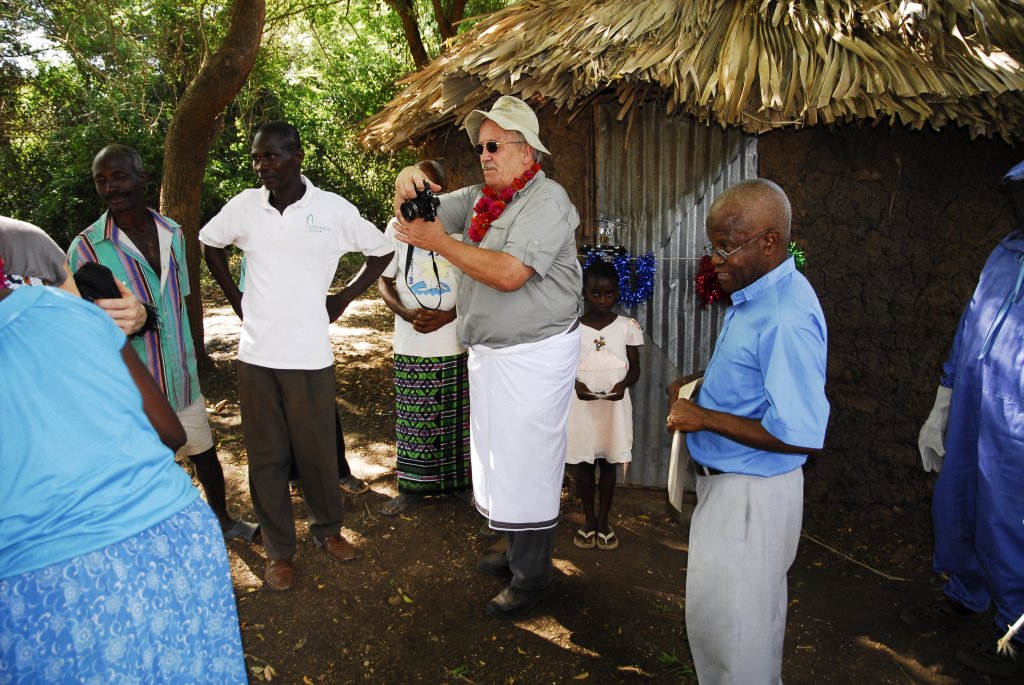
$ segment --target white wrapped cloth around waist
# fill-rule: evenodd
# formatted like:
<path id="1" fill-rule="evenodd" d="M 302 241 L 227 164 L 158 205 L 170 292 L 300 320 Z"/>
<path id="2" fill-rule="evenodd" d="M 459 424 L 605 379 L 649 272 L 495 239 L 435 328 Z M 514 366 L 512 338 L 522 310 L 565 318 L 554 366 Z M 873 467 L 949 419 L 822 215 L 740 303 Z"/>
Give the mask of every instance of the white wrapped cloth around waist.
<path id="1" fill-rule="evenodd" d="M 481 513 L 489 518 L 491 527 L 498 530 L 538 530 L 554 527 L 558 521 L 567 434 L 566 427 L 578 362 L 580 334 L 578 328 L 540 341 L 501 348 L 471 346 L 468 360 L 471 402 L 471 449 L 475 503 Z"/>

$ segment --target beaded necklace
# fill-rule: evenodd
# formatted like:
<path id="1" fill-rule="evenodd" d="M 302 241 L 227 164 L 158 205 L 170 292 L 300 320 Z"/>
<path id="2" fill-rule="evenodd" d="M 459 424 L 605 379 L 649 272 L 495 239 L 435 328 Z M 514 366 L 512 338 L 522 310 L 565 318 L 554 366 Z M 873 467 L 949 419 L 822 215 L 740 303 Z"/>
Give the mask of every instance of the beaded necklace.
<path id="1" fill-rule="evenodd" d="M 471 240 L 478 243 L 482 240 L 488 231 L 491 224 L 500 217 L 516 192 L 522 190 L 529 181 L 533 179 L 541 169 L 541 164 L 535 163 L 521 177 L 514 179 L 511 185 L 500 192 L 487 185 L 483 186 L 482 191 L 483 195 L 474 207 L 475 214 L 467 233 Z"/>

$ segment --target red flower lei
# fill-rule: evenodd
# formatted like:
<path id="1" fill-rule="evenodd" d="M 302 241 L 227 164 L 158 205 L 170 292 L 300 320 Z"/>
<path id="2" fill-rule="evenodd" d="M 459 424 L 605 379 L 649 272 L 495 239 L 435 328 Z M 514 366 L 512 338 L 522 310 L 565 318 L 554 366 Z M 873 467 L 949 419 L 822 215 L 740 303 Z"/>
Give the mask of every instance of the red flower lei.
<path id="1" fill-rule="evenodd" d="M 510 186 L 499 192 L 487 185 L 483 186 L 482 191 L 483 195 L 473 208 L 475 213 L 468 231 L 469 238 L 478 243 L 483 239 L 492 223 L 499 218 L 517 191 L 522 190 L 525 186 L 541 169 L 541 164 L 535 163 L 520 178 L 516 178 Z"/>

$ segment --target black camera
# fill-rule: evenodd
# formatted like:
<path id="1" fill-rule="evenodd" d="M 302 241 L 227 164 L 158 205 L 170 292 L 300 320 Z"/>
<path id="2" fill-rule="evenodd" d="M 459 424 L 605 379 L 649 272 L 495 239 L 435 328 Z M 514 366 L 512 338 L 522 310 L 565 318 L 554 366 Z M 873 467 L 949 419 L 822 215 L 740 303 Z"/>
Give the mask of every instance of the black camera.
<path id="1" fill-rule="evenodd" d="M 429 184 L 425 180 L 423 190 L 418 190 L 415 197 L 402 203 L 400 209 L 402 216 L 407 220 L 411 221 L 420 218 L 426 221 L 434 222 L 436 215 L 436 210 L 440 203 L 440 199 L 430 190 Z"/>
<path id="2" fill-rule="evenodd" d="M 87 262 L 82 264 L 73 276 L 76 285 L 82 298 L 91 302 L 100 299 L 122 298 L 121 294 L 111 270 L 107 267 L 97 262 Z"/>

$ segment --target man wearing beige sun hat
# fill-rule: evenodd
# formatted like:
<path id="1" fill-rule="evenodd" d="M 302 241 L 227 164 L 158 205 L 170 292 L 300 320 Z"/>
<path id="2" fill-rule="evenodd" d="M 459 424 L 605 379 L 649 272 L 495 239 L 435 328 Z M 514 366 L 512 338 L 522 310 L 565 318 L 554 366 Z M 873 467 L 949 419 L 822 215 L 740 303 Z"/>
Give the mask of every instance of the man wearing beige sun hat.
<path id="1" fill-rule="evenodd" d="M 460 342 L 469 349 L 471 445 L 475 505 L 493 529 L 507 534 L 508 551 L 483 557 L 477 567 L 482 573 L 511 578 L 509 585 L 488 603 L 485 610 L 491 617 L 508 618 L 524 614 L 552 591 L 552 552 L 558 519 L 566 440 L 566 423 L 573 391 L 579 350 L 578 316 L 581 310 L 581 272 L 576 255 L 575 232 L 580 220 L 564 189 L 540 170 L 546 149 L 540 140 L 537 116 L 524 100 L 502 95 L 488 111 L 474 109 L 464 124 L 480 161 L 484 181 L 440 196 L 436 221 L 404 218 L 400 208 L 430 181 L 417 167 L 405 167 L 396 180 L 395 205 L 399 240 L 444 256 L 462 272 L 457 299 L 457 331 Z M 461 242 L 448 234 L 464 234 Z"/>

